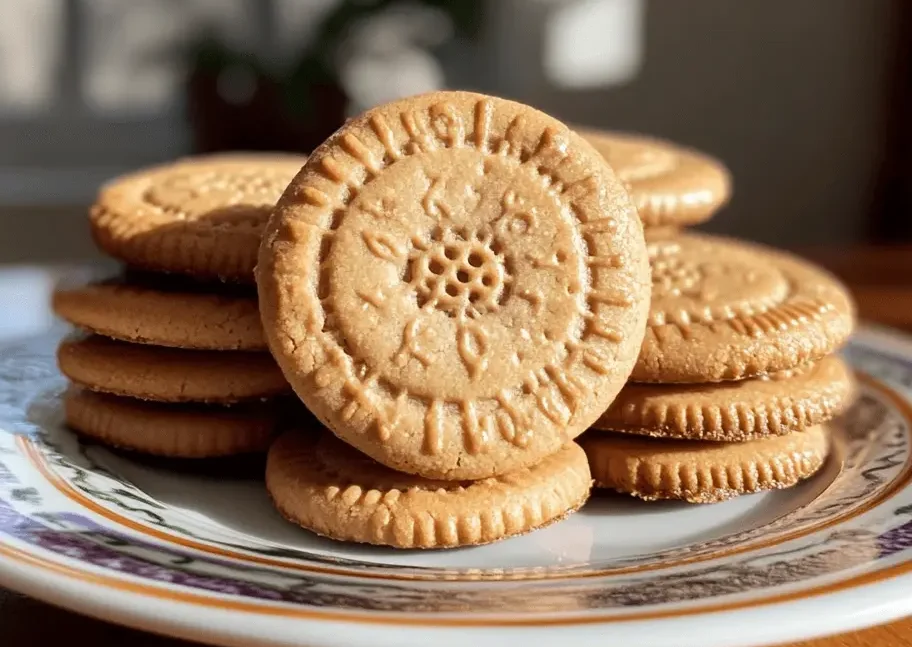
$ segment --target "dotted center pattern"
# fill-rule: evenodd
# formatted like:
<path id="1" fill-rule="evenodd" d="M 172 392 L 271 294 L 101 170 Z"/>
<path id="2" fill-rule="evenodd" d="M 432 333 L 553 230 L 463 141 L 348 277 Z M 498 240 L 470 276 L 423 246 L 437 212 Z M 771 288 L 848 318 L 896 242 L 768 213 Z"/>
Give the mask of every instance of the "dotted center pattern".
<path id="1" fill-rule="evenodd" d="M 653 297 L 681 296 L 685 294 L 695 297 L 699 295 L 700 285 L 703 274 L 698 264 L 686 261 L 677 256 L 656 258 L 652 264 L 652 273 Z"/>
<path id="2" fill-rule="evenodd" d="M 513 281 L 506 270 L 502 249 L 491 233 L 475 232 L 468 235 L 447 232 L 434 238 L 429 244 L 419 246 L 412 254 L 409 268 L 411 285 L 415 288 L 419 307 L 432 307 L 458 318 L 474 318 L 482 314 L 497 311 L 505 299 L 506 287 Z"/>
<path id="3" fill-rule="evenodd" d="M 662 325 L 670 323 L 687 324 L 698 322 L 726 321 L 765 313 L 783 303 L 791 295 L 791 288 L 777 268 L 745 250 L 733 250 L 728 247 L 689 242 L 686 249 L 680 243 L 658 244 L 649 248 L 653 287 L 650 325 Z"/>

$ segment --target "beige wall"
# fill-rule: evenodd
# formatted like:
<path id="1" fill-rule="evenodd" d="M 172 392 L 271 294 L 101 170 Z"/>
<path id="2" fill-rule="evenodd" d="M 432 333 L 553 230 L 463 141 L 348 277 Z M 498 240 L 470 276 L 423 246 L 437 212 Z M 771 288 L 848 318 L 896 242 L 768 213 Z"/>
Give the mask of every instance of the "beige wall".
<path id="1" fill-rule="evenodd" d="M 647 9 L 646 59 L 639 77 L 630 85 L 614 90 L 578 92 L 530 91 L 523 98 L 569 121 L 653 132 L 703 148 L 727 160 L 735 177 L 735 196 L 730 206 L 712 222 L 711 229 L 783 245 L 799 245 L 850 242 L 860 233 L 870 200 L 879 154 L 885 80 L 889 53 L 890 0 L 650 0 Z M 82 206 L 70 208 L 19 209 L 0 207 L 0 260 L 5 262 L 27 260 L 79 260 L 93 256 Z"/>
<path id="2" fill-rule="evenodd" d="M 735 179 L 735 196 L 730 206 L 707 228 L 779 244 L 839 243 L 853 240 L 861 231 L 872 193 L 872 183 L 878 162 L 889 51 L 890 0 L 650 0 L 647 9 L 646 59 L 640 75 L 631 85 L 615 90 L 572 93 L 536 92 L 524 98 L 570 121 L 653 132 L 709 150 L 729 163 Z"/>
<path id="3" fill-rule="evenodd" d="M 92 245 L 85 207 L 1 207 L 0 213 L 0 263 L 22 264 L 35 263 L 66 263 L 98 260 L 102 258 Z"/>

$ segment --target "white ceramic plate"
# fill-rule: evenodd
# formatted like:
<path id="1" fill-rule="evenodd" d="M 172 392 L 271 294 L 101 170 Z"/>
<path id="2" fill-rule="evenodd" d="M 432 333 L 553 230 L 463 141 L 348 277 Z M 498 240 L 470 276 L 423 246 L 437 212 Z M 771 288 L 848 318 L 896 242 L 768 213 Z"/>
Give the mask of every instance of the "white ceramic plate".
<path id="1" fill-rule="evenodd" d="M 224 645 L 307 645 L 311 647 L 448 646 L 499 647 L 516 644 L 737 647 L 799 639 L 889 621 L 912 611 L 912 343 L 886 332 L 865 329 L 844 352 L 859 374 L 863 392 L 858 403 L 837 427 L 836 451 L 819 476 L 792 490 L 749 496 L 718 505 L 648 504 L 613 495 L 596 495 L 581 512 L 545 530 L 485 547 L 446 551 L 400 551 L 329 543 L 283 521 L 271 507 L 255 465 L 204 465 L 204 476 L 190 467 L 129 457 L 81 442 L 62 426 L 58 396 L 64 384 L 53 362 L 56 335 L 0 348 L 0 584 L 93 616 L 163 633 Z"/>

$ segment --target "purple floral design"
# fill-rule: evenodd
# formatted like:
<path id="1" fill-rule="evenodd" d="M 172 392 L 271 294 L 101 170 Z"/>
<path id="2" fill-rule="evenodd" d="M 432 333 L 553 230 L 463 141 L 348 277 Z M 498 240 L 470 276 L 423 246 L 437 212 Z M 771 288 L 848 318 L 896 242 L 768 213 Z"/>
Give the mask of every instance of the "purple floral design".
<path id="1" fill-rule="evenodd" d="M 0 531 L 29 544 L 66 557 L 114 571 L 168 584 L 176 584 L 196 589 L 258 599 L 303 602 L 303 594 L 282 591 L 237 579 L 194 573 L 178 568 L 177 564 L 190 564 L 198 561 L 196 557 L 113 532 L 77 514 L 69 513 L 52 517 L 57 524 L 68 526 L 66 530 L 52 528 L 19 513 L 5 502 L 0 501 Z M 170 561 L 170 565 L 157 564 L 116 549 L 126 547 L 137 552 L 145 552 Z M 229 562 L 206 559 L 208 565 L 236 569 L 239 565 Z"/>
<path id="2" fill-rule="evenodd" d="M 61 556 L 148 581 L 248 599 L 286 603 L 301 607 L 417 613 L 459 612 L 472 607 L 516 613 L 535 613 L 645 606 L 711 598 L 757 588 L 767 588 L 803 580 L 863 564 L 873 558 L 870 548 L 873 537 L 844 537 L 826 544 L 820 552 L 798 555 L 783 554 L 770 565 L 770 556 L 719 567 L 707 567 L 691 572 L 608 588 L 571 583 L 564 586 L 547 585 L 455 587 L 397 584 L 366 584 L 312 575 L 279 577 L 276 584 L 265 583 L 269 569 L 244 566 L 176 551 L 105 530 L 78 515 L 67 514 L 66 529 L 52 528 L 18 513 L 6 503 L 0 502 L 0 530 L 29 544 Z M 202 572 L 211 567 L 230 568 L 238 577 Z M 546 595 L 540 586 L 560 594 Z"/>
<path id="3" fill-rule="evenodd" d="M 464 612 L 468 609 L 527 614 L 660 605 L 703 599 L 803 582 L 849 569 L 862 568 L 877 560 L 912 548 L 912 505 L 893 511 L 892 528 L 878 534 L 870 530 L 834 530 L 823 541 L 796 549 L 783 547 L 724 563 L 697 566 L 674 573 L 627 579 L 602 578 L 562 582 L 488 583 L 387 581 L 295 571 L 275 566 L 262 566 L 219 558 L 166 543 L 156 543 L 103 526 L 77 512 L 51 511 L 18 482 L 0 456 L 0 489 L 9 500 L 0 499 L 0 533 L 17 539 L 41 551 L 162 586 L 176 586 L 199 592 L 306 608 L 352 609 L 415 614 Z M 32 435 L 41 432 L 41 426 L 27 421 L 24 413 L 39 387 L 43 391 L 60 378 L 46 366 L 54 358 L 21 352 L 12 357 L 0 349 L 0 380 L 15 375 L 19 381 L 13 396 L 0 394 L 0 439 L 4 431 Z M 895 468 L 905 448 L 895 445 L 897 453 L 882 457 L 881 464 L 863 459 L 864 478 L 874 482 Z M 874 415 L 882 408 L 873 400 L 857 412 Z M 905 362 L 890 365 L 912 377 L 912 365 Z M 906 442 L 907 430 L 897 429 L 897 439 Z M 12 495 L 15 490 L 23 494 L 16 500 Z M 888 362 L 882 354 L 876 361 Z"/>
<path id="4" fill-rule="evenodd" d="M 6 466 L 0 463 L 0 485 L 13 485 L 18 483 L 18 480 Z"/>
<path id="5" fill-rule="evenodd" d="M 887 531 L 878 537 L 879 557 L 884 558 L 907 549 L 912 548 L 912 519 L 903 524 Z M 912 515 L 912 505 L 897 510 L 895 514 L 899 516 L 906 515 Z"/>
<path id="6" fill-rule="evenodd" d="M 898 552 L 912 548 L 912 520 L 881 535 L 878 539 L 878 545 L 880 549 L 879 558 L 885 558 Z"/>

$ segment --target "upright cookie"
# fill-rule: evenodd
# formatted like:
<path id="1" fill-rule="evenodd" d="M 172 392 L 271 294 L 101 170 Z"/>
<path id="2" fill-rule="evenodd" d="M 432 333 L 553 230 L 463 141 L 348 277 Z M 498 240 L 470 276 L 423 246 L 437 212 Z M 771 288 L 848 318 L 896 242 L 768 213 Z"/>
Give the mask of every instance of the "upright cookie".
<path id="1" fill-rule="evenodd" d="M 593 477 L 599 487 L 609 488 L 647 500 L 680 499 L 693 503 L 712 503 L 722 501 L 738 495 L 792 486 L 816 473 L 824 463 L 830 449 L 829 431 L 822 425 L 800 432 L 737 443 L 722 443 L 657 439 L 595 431 L 586 434 L 579 440 L 589 459 Z"/>
<path id="2" fill-rule="evenodd" d="M 388 467 L 430 478 L 477 479 L 521 469 L 556 451 L 598 419 L 625 382 L 639 348 L 649 300 L 648 267 L 642 228 L 625 190 L 591 146 L 559 122 L 522 104 L 466 92 L 443 92 L 393 102 L 350 121 L 315 152 L 279 202 L 265 234 L 257 272 L 262 316 L 270 347 L 295 390 L 317 416 L 340 437 Z"/>
<path id="3" fill-rule="evenodd" d="M 678 237 L 648 243 L 652 268 L 652 301 L 646 335 L 631 382 L 688 383 L 736 380 L 788 369 L 817 360 L 839 348 L 854 328 L 854 307 L 846 289 L 832 275 L 792 255 L 761 246 L 708 235 L 684 234 Z"/>
<path id="4" fill-rule="evenodd" d="M 577 128 L 578 133 L 591 143 L 614 169 L 620 179 L 625 182 L 645 227 L 682 226 L 697 224 L 707 220 L 729 200 L 731 193 L 731 175 L 719 160 L 696 151 L 660 139 L 630 134 Z"/>
<path id="5" fill-rule="evenodd" d="M 279 511 L 288 519 L 318 534 L 340 540 L 409 548 L 438 548 L 484 544 L 527 532 L 560 520 L 583 505 L 590 495 L 591 479 L 585 453 L 573 442 L 534 466 L 504 476 L 469 482 L 434 481 L 393 471 L 350 448 L 326 432 L 315 438 L 297 432 L 289 432 L 280 437 L 269 450 L 266 474 L 267 487 Z"/>
<path id="6" fill-rule="evenodd" d="M 599 429 L 660 437 L 720 441 L 741 441 L 773 435 L 785 434 L 828 422 L 846 408 L 853 390 L 853 380 L 850 370 L 836 355 L 825 357 L 817 363 L 764 376 L 739 381 L 707 384 L 661 385 L 630 383 L 625 386 L 609 409 L 593 427 Z"/>
<path id="7" fill-rule="evenodd" d="M 304 157 L 276 154 L 236 154 L 187 158 L 169 165 L 146 169 L 114 180 L 102 188 L 89 215 L 93 236 L 100 249 L 131 266 L 159 272 L 171 272 L 201 278 L 251 283 L 261 234 L 273 205 L 304 162 Z"/>
<path id="8" fill-rule="evenodd" d="M 268 404 L 242 405 L 228 408 L 208 405 L 164 404 L 92 392 L 72 386 L 64 396 L 64 412 L 66 423 L 81 434 L 111 446 L 152 455 L 179 458 L 211 458 L 266 451 L 273 436 L 277 425 L 276 408 Z"/>
<path id="9" fill-rule="evenodd" d="M 160 285 L 153 282 L 125 282 L 121 278 L 80 287 L 56 290 L 51 304 L 57 315 L 77 327 L 102 335 L 130 342 L 172 347 L 206 350 L 267 350 L 256 298 L 254 293 L 240 294 L 210 286 L 203 291 L 193 285 L 170 282 Z"/>
<path id="10" fill-rule="evenodd" d="M 162 402 L 193 402 L 232 403 L 246 400 L 265 399 L 287 394 L 290 388 L 272 357 L 267 353 L 221 351 L 200 351 L 166 348 L 126 343 L 98 336 L 64 340 L 58 349 L 58 362 L 61 372 L 73 382 L 90 390 Z"/>

